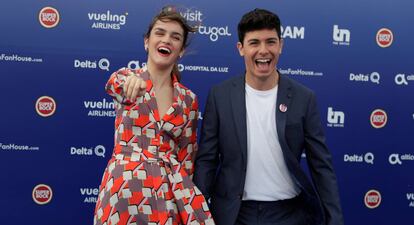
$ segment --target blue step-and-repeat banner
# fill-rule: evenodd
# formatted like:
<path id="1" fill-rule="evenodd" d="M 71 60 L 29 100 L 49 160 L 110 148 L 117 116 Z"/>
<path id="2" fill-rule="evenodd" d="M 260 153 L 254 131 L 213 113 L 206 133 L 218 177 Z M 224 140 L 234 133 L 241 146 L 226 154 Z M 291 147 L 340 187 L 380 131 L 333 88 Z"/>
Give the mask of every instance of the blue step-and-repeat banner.
<path id="1" fill-rule="evenodd" d="M 281 72 L 315 90 L 321 114 L 338 179 L 346 225 L 413 225 L 414 205 L 414 78 L 413 49 L 414 1 L 404 0 L 359 1 L 355 0 L 333 1 L 326 0 L 308 1 L 304 0 L 244 1 L 231 0 L 189 1 L 98 0 L 46 1 L 22 0 L 18 1 L 2 0 L 0 4 L 0 76 L 1 80 L 0 139 L 0 170 L 2 174 L 0 188 L 0 225 L 33 224 L 37 225 L 68 224 L 92 224 L 94 208 L 103 171 L 112 153 L 115 115 L 111 98 L 104 92 L 104 86 L 111 73 L 121 67 L 137 68 L 145 65 L 146 56 L 143 46 L 143 36 L 153 16 L 166 4 L 176 5 L 184 17 L 195 24 L 201 24 L 179 66 L 183 76 L 183 83 L 198 95 L 202 113 L 209 88 L 216 83 L 244 72 L 244 63 L 237 50 L 237 23 L 244 13 L 254 8 L 264 8 L 278 13 L 281 18 L 285 43 L 279 66 Z"/>

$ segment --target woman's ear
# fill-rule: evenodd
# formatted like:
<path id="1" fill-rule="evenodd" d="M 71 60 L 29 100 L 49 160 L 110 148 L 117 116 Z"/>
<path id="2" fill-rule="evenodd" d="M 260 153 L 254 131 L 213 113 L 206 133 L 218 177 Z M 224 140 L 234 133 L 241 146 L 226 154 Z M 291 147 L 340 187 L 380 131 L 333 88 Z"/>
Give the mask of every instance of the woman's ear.
<path id="1" fill-rule="evenodd" d="M 182 58 L 185 52 L 185 49 L 182 49 L 179 54 L 179 58 Z"/>
<path id="2" fill-rule="evenodd" d="M 148 38 L 144 38 L 144 48 L 147 53 L 148 51 Z"/>

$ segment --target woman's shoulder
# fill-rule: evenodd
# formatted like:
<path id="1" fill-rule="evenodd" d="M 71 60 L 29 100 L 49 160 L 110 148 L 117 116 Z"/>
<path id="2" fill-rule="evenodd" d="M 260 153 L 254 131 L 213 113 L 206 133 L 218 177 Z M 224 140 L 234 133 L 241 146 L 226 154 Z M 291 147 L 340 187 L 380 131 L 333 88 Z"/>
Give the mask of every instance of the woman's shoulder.
<path id="1" fill-rule="evenodd" d="M 181 83 L 179 82 L 177 82 L 177 84 L 180 90 L 181 94 L 186 95 L 196 100 L 197 98 L 196 94 L 190 89 Z"/>
<path id="2" fill-rule="evenodd" d="M 126 75 L 141 75 L 145 73 L 146 72 L 145 68 L 132 69 L 127 67 L 123 67 L 119 69 L 114 72 L 116 74 L 128 76 Z"/>

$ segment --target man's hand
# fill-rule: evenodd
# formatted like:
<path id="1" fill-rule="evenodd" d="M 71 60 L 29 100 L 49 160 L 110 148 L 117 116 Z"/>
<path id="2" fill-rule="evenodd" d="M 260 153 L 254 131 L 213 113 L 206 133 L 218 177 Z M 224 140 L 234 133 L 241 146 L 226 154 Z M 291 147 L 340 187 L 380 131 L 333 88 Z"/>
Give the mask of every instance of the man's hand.
<path id="1" fill-rule="evenodd" d="M 124 97 L 126 97 L 129 101 L 133 102 L 138 97 L 140 97 L 144 95 L 146 91 L 147 84 L 146 83 L 143 79 L 136 75 L 131 72 L 130 72 L 125 83 L 124 84 L 123 89 L 124 87 Z"/>

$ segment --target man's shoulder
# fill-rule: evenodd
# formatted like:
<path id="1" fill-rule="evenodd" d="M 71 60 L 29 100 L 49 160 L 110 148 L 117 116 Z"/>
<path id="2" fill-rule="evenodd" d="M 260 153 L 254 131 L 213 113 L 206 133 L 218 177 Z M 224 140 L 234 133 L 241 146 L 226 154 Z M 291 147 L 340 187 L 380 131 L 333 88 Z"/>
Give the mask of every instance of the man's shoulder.
<path id="1" fill-rule="evenodd" d="M 309 87 L 306 86 L 298 81 L 295 80 L 291 78 L 286 75 L 281 74 L 280 77 L 280 85 L 286 85 L 296 92 L 299 92 L 305 94 L 313 94 L 314 91 Z"/>
<path id="2" fill-rule="evenodd" d="M 244 81 L 244 75 L 237 75 L 222 81 L 219 83 L 212 86 L 212 90 L 229 90 L 227 89 L 233 86 L 242 85 L 243 85 Z"/>

